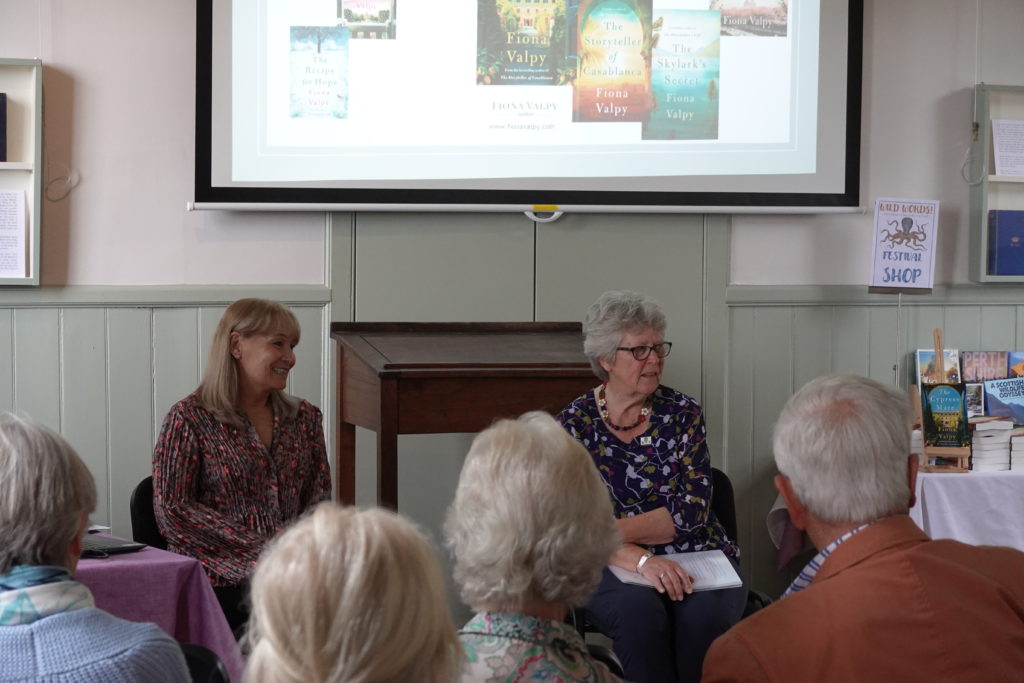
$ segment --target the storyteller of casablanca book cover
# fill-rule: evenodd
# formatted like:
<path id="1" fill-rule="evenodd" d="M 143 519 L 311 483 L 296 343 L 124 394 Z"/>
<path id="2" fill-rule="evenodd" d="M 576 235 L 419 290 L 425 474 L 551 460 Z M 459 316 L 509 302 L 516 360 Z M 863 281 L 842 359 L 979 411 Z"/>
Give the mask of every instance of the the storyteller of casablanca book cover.
<path id="1" fill-rule="evenodd" d="M 650 108 L 651 21 L 651 0 L 581 0 L 577 12 L 577 74 L 574 89 L 574 105 L 573 120 L 584 122 L 641 122 L 647 119 Z"/>

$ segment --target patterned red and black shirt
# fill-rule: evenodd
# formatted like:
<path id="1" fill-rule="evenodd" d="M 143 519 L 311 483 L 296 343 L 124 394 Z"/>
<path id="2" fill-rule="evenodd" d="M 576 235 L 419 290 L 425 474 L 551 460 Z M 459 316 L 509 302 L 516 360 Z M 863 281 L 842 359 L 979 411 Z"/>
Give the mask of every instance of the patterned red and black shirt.
<path id="1" fill-rule="evenodd" d="M 287 421 L 275 413 L 271 446 L 263 445 L 253 425 L 243 415 L 244 430 L 220 423 L 192 394 L 172 407 L 164 421 L 153 455 L 154 507 L 159 528 L 167 540 L 169 550 L 198 558 L 215 586 L 238 585 L 248 578 L 266 541 L 316 503 L 330 498 L 331 483 L 320 409 L 302 399 L 296 418 Z"/>

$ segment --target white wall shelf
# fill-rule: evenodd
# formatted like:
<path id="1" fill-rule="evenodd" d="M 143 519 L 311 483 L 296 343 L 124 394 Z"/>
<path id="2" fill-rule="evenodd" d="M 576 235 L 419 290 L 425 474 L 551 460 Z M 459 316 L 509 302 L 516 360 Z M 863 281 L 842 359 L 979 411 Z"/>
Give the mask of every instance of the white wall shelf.
<path id="1" fill-rule="evenodd" d="M 0 272 L 0 285 L 38 285 L 40 256 L 42 129 L 42 65 L 39 59 L 0 59 L 0 92 L 7 94 L 6 129 L 7 161 L 0 162 L 0 190 L 24 192 L 25 212 L 24 269 L 12 274 L 9 270 L 11 259 L 21 256 L 18 252 L 0 252 L 0 256 L 7 268 Z"/>
<path id="2" fill-rule="evenodd" d="M 971 230 L 969 267 L 971 280 L 981 283 L 1024 283 L 1024 271 L 1018 275 L 999 275 L 991 272 L 989 259 L 990 251 L 989 212 L 993 210 L 1024 210 L 1024 176 L 995 175 L 992 126 L 992 119 L 1005 119 L 1024 120 L 1024 86 L 1014 86 L 979 84 L 975 89 L 977 133 L 972 143 L 972 159 L 970 179 L 976 179 L 970 187 L 970 222 Z"/>

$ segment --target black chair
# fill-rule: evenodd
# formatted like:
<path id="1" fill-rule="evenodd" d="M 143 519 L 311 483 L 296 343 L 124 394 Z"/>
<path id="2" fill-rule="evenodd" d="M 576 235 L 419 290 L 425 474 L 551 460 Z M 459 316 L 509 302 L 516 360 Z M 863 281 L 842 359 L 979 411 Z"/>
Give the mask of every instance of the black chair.
<path id="1" fill-rule="evenodd" d="M 193 683 L 230 683 L 230 678 L 223 663 L 216 653 L 202 645 L 178 642 L 185 657 L 187 667 Z"/>
<path id="2" fill-rule="evenodd" d="M 738 543 L 738 526 L 736 513 L 734 488 L 729 478 L 722 470 L 712 467 L 712 483 L 713 489 L 710 507 L 725 530 L 727 535 L 734 543 Z M 748 616 L 771 603 L 771 599 L 764 593 L 748 588 L 748 595 L 743 617 Z"/>
<path id="3" fill-rule="evenodd" d="M 153 487 L 152 476 L 147 476 L 134 489 L 130 498 L 130 511 L 133 540 L 160 549 L 167 550 L 167 542 L 159 530 L 153 506 Z"/>

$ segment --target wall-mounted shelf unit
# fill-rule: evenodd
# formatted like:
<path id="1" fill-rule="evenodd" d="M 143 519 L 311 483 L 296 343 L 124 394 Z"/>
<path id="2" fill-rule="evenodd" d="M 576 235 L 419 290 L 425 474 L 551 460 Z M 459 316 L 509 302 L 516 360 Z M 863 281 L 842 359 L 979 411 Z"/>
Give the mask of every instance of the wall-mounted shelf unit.
<path id="1" fill-rule="evenodd" d="M 1019 274 L 998 274 L 997 269 L 990 267 L 990 211 L 1024 211 L 1024 175 L 996 175 L 992 120 L 1005 120 L 1024 121 L 1024 86 L 1013 86 L 980 84 L 975 87 L 977 133 L 972 142 L 970 176 L 972 183 L 970 189 L 970 276 L 973 281 L 981 283 L 1024 283 L 1024 270 Z M 1022 262 L 1024 262 L 1024 243 L 1020 245 Z"/>
<path id="2" fill-rule="evenodd" d="M 39 59 L 0 59 L 0 93 L 6 93 L 6 161 L 0 161 L 0 285 L 39 285 L 42 167 L 42 65 Z M 13 217 L 17 215 L 13 202 L 24 203 L 24 226 L 12 223 Z"/>

